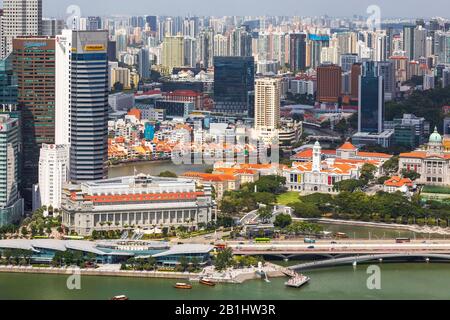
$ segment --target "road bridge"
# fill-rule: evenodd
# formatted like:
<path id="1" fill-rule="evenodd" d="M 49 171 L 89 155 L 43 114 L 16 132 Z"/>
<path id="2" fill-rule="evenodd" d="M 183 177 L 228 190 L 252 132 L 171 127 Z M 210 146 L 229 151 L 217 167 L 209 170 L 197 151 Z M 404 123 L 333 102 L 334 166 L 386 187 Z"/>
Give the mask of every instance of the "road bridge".
<path id="1" fill-rule="evenodd" d="M 384 254 L 379 254 L 356 256 L 337 258 L 332 258 L 325 260 L 311 262 L 295 265 L 288 268 L 289 269 L 297 271 L 334 266 L 350 264 L 367 263 L 373 261 L 378 261 L 392 260 L 396 261 L 401 260 L 442 261 L 450 262 L 450 254 L 422 253 L 412 253 L 406 252 L 408 253 Z"/>

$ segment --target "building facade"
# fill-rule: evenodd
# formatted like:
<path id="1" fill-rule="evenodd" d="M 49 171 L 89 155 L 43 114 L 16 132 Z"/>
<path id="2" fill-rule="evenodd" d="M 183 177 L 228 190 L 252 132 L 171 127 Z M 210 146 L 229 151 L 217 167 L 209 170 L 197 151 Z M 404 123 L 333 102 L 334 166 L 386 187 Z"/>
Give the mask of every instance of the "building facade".
<path id="1" fill-rule="evenodd" d="M 53 144 L 55 141 L 55 42 L 54 38 L 44 37 L 21 37 L 13 39 L 14 70 L 17 76 L 18 90 L 18 108 L 22 114 L 22 137 L 23 151 L 27 156 L 23 158 L 23 165 L 22 178 L 24 190 L 24 196 L 28 207 L 31 206 L 31 193 L 32 188 L 38 181 L 39 150 L 43 144 Z"/>
<path id="2" fill-rule="evenodd" d="M 7 114 L 2 114 L 0 117 L 0 170 L 2 178 L 0 181 L 0 227 L 20 221 L 24 212 L 24 202 L 19 193 L 20 175 L 19 177 L 20 168 L 19 153 L 21 152 L 20 147 L 20 132 L 19 121 Z"/>
<path id="3" fill-rule="evenodd" d="M 249 92 L 254 91 L 255 67 L 253 57 L 214 57 L 214 99 L 215 103 L 214 110 L 218 112 L 232 114 L 248 114 L 251 107 L 249 99 Z"/>
<path id="4" fill-rule="evenodd" d="M 70 180 L 79 182 L 84 181 L 100 180 L 107 177 L 108 144 L 107 140 L 108 128 L 108 68 L 107 53 L 108 31 L 80 31 L 64 30 L 62 35 L 56 37 L 56 144 L 70 145 Z"/>
<path id="5" fill-rule="evenodd" d="M 70 184 L 66 185 L 63 191 L 62 208 L 62 223 L 71 230 L 80 235 L 89 235 L 95 230 L 99 231 L 106 230 L 122 230 L 127 228 L 140 227 L 145 228 L 189 226 L 196 227 L 201 223 L 206 224 L 215 219 L 215 206 L 212 199 L 211 189 L 206 186 L 202 189 L 197 188 L 195 180 L 162 178 L 139 175 L 139 176 L 110 179 L 96 182 L 85 182 L 78 185 Z"/>
<path id="6" fill-rule="evenodd" d="M 418 184 L 444 186 L 450 186 L 450 152 L 444 148 L 444 142 L 442 136 L 438 133 L 437 128 L 431 135 L 428 143 L 422 148 L 420 148 L 412 152 L 400 154 L 399 169 L 400 171 L 404 170 L 416 172 L 420 174 L 420 178 L 416 181 Z"/>
<path id="7" fill-rule="evenodd" d="M 69 149 L 67 145 L 54 145 L 44 144 L 40 150 L 39 171 L 39 183 L 36 187 L 33 208 L 36 209 L 42 206 L 57 208 L 61 208 L 61 198 L 63 185 L 68 181 L 69 165 Z"/>
<path id="8" fill-rule="evenodd" d="M 0 58 L 4 58 L 13 51 L 13 38 L 21 36 L 37 36 L 42 34 L 42 0 L 3 0 L 3 33 L 5 50 L 3 50 L 3 54 Z"/>

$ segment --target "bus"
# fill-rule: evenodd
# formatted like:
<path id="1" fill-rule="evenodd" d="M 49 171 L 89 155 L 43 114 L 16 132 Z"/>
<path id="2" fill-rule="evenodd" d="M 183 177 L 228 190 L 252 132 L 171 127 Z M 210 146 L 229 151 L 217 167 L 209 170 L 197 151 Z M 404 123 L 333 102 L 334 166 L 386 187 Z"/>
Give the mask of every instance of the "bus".
<path id="1" fill-rule="evenodd" d="M 227 245 L 225 244 L 215 244 L 215 249 L 219 251 L 225 250 L 227 247 Z"/>
<path id="2" fill-rule="evenodd" d="M 409 238 L 397 238 L 396 241 L 396 243 L 400 244 L 403 243 L 410 243 L 411 241 L 411 239 Z"/>
<path id="3" fill-rule="evenodd" d="M 269 238 L 256 238 L 255 241 L 257 243 L 270 243 L 271 241 L 271 239 Z"/>
<path id="4" fill-rule="evenodd" d="M 63 239 L 66 240 L 83 240 L 86 239 L 82 236 L 63 236 Z"/>

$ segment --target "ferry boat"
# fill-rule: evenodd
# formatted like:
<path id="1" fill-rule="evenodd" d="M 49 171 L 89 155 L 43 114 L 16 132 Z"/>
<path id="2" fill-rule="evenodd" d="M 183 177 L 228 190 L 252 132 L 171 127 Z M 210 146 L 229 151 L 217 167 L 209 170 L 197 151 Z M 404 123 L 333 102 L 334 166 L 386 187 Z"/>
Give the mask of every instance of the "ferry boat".
<path id="1" fill-rule="evenodd" d="M 298 274 L 294 277 L 293 277 L 286 282 L 285 285 L 289 287 L 298 288 L 299 288 L 306 284 L 311 280 L 309 277 L 299 274 Z"/>
<path id="2" fill-rule="evenodd" d="M 216 286 L 216 283 L 214 281 L 207 279 L 200 279 L 199 283 L 207 286 L 212 286 L 210 287 Z"/>
<path id="3" fill-rule="evenodd" d="M 176 283 L 174 287 L 177 289 L 192 289 L 192 285 L 191 284 L 183 283 Z"/>
<path id="4" fill-rule="evenodd" d="M 112 298 L 111 299 L 111 300 L 120 301 L 125 301 L 130 299 L 127 296 L 123 295 L 118 295 L 120 296 L 115 296 Z"/>

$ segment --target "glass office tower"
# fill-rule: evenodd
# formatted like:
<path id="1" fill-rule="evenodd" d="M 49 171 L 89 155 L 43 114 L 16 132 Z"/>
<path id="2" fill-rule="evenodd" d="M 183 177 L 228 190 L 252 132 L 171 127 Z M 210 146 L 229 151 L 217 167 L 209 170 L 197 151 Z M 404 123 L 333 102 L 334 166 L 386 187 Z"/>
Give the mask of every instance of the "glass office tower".
<path id="1" fill-rule="evenodd" d="M 253 57 L 214 57 L 214 89 L 215 111 L 230 114 L 239 114 L 246 115 L 250 114 L 249 109 L 254 107 L 250 105 L 249 97 L 249 93 L 254 91 L 255 67 Z"/>

